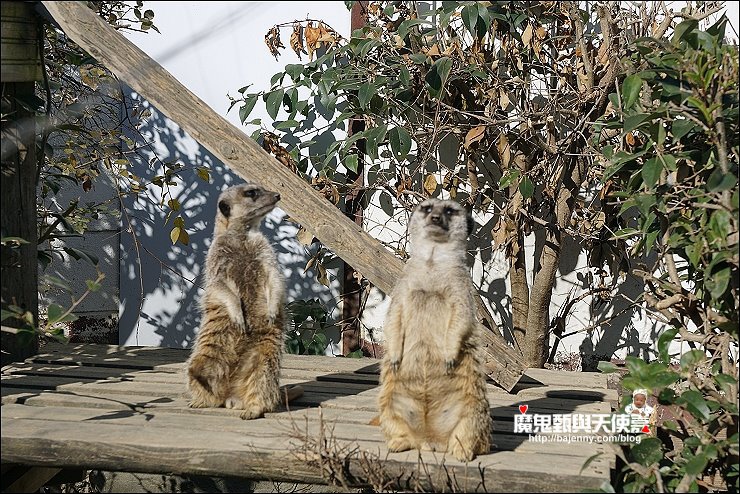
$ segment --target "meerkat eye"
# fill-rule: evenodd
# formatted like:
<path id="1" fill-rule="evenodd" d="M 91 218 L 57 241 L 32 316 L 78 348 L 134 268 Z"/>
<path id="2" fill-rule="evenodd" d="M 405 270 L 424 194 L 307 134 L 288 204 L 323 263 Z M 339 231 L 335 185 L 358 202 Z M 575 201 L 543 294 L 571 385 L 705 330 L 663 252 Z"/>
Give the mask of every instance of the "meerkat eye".
<path id="1" fill-rule="evenodd" d="M 446 207 L 444 210 L 444 214 L 448 216 L 452 216 L 452 215 L 456 214 L 456 212 L 453 208 L 449 207 Z"/>
<path id="2" fill-rule="evenodd" d="M 426 206 L 422 206 L 421 209 L 424 213 L 428 214 L 431 212 L 432 208 L 432 206 L 430 205 L 424 205 Z"/>
<path id="3" fill-rule="evenodd" d="M 258 197 L 259 197 L 259 190 L 257 189 L 250 189 L 245 191 L 244 191 L 243 195 L 248 198 L 254 199 Z"/>

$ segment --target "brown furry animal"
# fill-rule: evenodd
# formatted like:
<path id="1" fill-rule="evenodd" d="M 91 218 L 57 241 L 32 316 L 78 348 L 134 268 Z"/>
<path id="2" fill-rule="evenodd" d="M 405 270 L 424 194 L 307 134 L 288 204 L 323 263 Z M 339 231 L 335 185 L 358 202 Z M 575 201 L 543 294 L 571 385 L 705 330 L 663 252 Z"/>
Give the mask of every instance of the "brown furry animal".
<path id="1" fill-rule="evenodd" d="M 273 249 L 258 228 L 262 220 L 274 207 L 280 196 L 255 184 L 245 184 L 228 188 L 219 197 L 213 241 L 208 253 L 206 264 L 206 286 L 202 302 L 202 319 L 200 329 L 188 363 L 188 388 L 191 394 L 190 407 L 224 407 L 245 410 L 240 416 L 245 419 L 257 418 L 274 409 L 280 403 L 279 377 L 280 363 L 284 339 L 284 284 Z"/>
<path id="2" fill-rule="evenodd" d="M 409 227 L 411 237 L 412 257 L 406 264 L 403 275 L 394 289 L 384 328 L 386 338 L 385 353 L 381 369 L 380 424 L 390 451 L 427 448 L 438 451 L 447 451 L 460 461 L 469 461 L 476 455 L 488 452 L 492 425 L 485 390 L 485 376 L 480 348 L 473 289 L 465 257 L 466 239 L 472 228 L 472 219 L 456 202 L 428 199 L 420 204 L 413 213 Z"/>

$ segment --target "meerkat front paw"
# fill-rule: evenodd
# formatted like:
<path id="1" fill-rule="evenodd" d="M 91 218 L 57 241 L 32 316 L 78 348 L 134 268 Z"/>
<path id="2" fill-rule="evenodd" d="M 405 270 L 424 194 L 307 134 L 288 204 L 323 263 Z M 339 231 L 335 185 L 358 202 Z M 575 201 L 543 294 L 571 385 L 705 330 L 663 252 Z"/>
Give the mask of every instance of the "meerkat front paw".
<path id="1" fill-rule="evenodd" d="M 406 451 L 412 449 L 413 445 L 411 443 L 407 438 L 403 437 L 394 437 L 387 441 L 387 445 L 390 452 L 399 452 Z"/>
<path id="2" fill-rule="evenodd" d="M 240 415 L 240 418 L 244 420 L 250 420 L 258 418 L 264 415 L 264 409 L 260 407 L 256 406 L 250 406 L 243 411 Z"/>
<path id="3" fill-rule="evenodd" d="M 226 400 L 224 404 L 225 408 L 232 409 L 240 409 L 244 408 L 242 400 L 236 397 L 232 396 Z"/>
<path id="4" fill-rule="evenodd" d="M 391 358 L 390 361 L 390 367 L 393 373 L 398 372 L 401 362 L 400 356 L 399 358 Z"/>
<path id="5" fill-rule="evenodd" d="M 472 460 L 475 456 L 472 449 L 462 447 L 459 443 L 455 445 L 453 445 L 450 451 L 453 457 L 462 462 L 468 462 Z"/>
<path id="6" fill-rule="evenodd" d="M 448 375 L 452 374 L 456 366 L 456 361 L 453 359 L 447 359 L 445 362 L 445 373 Z"/>

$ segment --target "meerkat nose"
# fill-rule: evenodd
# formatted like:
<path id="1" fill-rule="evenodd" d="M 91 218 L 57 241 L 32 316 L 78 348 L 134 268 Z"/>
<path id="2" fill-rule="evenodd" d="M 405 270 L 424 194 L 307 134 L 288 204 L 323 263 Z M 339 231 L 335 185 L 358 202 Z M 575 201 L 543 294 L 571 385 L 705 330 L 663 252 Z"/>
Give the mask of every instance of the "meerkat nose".
<path id="1" fill-rule="evenodd" d="M 279 193 L 275 193 L 274 195 L 276 200 L 280 200 L 281 198 L 280 194 Z"/>
<path id="2" fill-rule="evenodd" d="M 432 216 L 431 214 L 431 219 L 432 223 L 437 224 L 441 222 L 441 216 L 438 214 L 433 214 Z"/>

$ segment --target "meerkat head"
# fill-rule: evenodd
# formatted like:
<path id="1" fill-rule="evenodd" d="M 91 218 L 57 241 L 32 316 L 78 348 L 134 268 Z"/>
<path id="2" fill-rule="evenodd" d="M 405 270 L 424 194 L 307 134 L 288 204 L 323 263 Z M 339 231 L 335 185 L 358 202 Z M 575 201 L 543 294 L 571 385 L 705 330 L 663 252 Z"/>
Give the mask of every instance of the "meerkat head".
<path id="1" fill-rule="evenodd" d="M 451 243 L 456 244 L 464 242 L 472 231 L 474 224 L 472 217 L 462 206 L 452 200 L 427 199 L 418 205 L 413 212 L 409 226 L 409 230 L 411 237 L 412 246 L 419 247 L 428 243 L 437 244 Z"/>
<path id="2" fill-rule="evenodd" d="M 232 230 L 246 232 L 258 228 L 261 221 L 275 206 L 280 199 L 280 194 L 265 189 L 255 183 L 233 186 L 222 192 L 219 197 L 215 231 L 216 234 Z"/>

